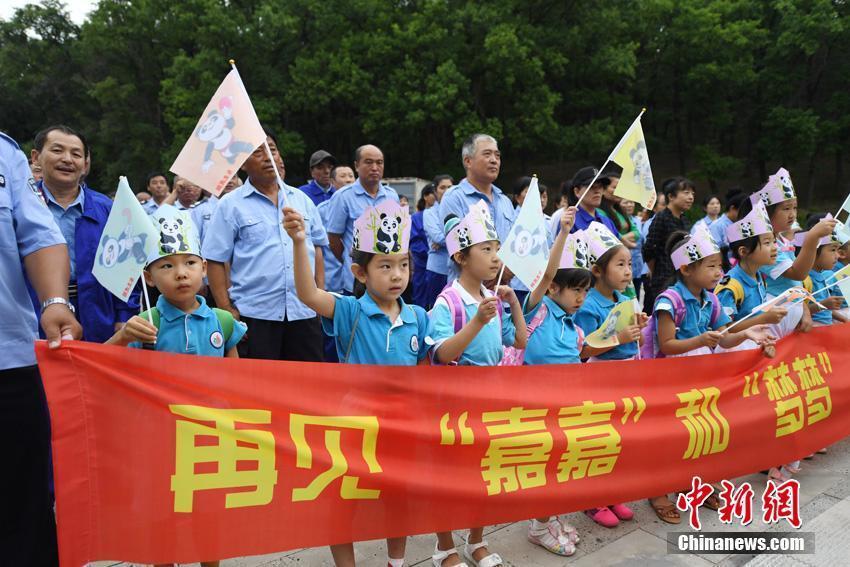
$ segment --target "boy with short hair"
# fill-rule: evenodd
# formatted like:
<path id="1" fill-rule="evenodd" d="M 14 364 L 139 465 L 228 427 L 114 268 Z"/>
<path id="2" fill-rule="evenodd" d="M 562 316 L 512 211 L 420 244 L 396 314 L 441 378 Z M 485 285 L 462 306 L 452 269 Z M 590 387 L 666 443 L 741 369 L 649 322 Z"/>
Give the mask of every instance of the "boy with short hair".
<path id="1" fill-rule="evenodd" d="M 208 308 L 204 297 L 198 294 L 206 274 L 206 261 L 200 256 L 200 242 L 197 230 L 188 214 L 168 205 L 162 205 L 151 218 L 160 230 L 160 240 L 155 251 L 149 258 L 144 274 L 147 285 L 158 288 L 160 295 L 156 306 L 141 315 L 132 317 L 124 327 L 113 335 L 106 343 L 134 348 L 149 348 L 144 345 L 153 345 L 154 350 L 176 353 L 238 358 L 236 345 L 246 333 L 247 325 L 235 319 L 229 311 Z"/>

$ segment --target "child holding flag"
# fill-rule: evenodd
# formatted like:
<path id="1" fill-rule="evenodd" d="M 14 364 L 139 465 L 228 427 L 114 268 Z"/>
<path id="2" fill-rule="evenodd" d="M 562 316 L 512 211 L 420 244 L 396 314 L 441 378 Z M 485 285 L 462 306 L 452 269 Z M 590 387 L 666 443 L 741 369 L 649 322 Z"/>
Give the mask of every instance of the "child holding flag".
<path id="1" fill-rule="evenodd" d="M 105 343 L 139 349 L 152 344 L 157 351 L 196 355 L 238 358 L 236 346 L 248 329 L 245 324 L 235 320 L 229 312 L 208 307 L 203 296 L 199 295 L 206 272 L 206 262 L 200 255 L 200 240 L 196 229 L 189 215 L 169 205 L 162 205 L 152 215 L 155 225 L 161 227 L 159 242 L 150 255 L 144 273 L 147 285 L 158 289 L 160 293 L 156 306 L 133 318 Z M 201 561 L 202 567 L 218 567 L 219 561 Z"/>
<path id="2" fill-rule="evenodd" d="M 502 265 L 497 254 L 500 244 L 498 236 L 489 215 L 489 209 L 484 201 L 479 201 L 462 220 L 451 214 L 445 220 L 446 247 L 449 255 L 459 270 L 459 277 L 440 293 L 431 312 L 435 342 L 435 359 L 443 364 L 490 366 L 498 365 L 502 358 L 505 346 L 526 347 L 527 333 L 521 307 L 512 288 L 498 285 L 495 294 L 484 287 L 484 282 L 495 279 Z M 465 560 L 478 567 L 494 567 L 504 564 L 497 553 L 489 553 L 487 540 L 483 540 L 483 528 L 470 528 L 464 551 Z M 450 567 L 462 564 L 455 548 L 452 532 L 437 533 L 437 543 L 432 560 L 435 567 Z M 502 300 L 511 305 L 511 316 L 503 313 Z"/>
<path id="3" fill-rule="evenodd" d="M 829 236 L 821 238 L 819 242 L 813 267 L 808 274 L 812 284 L 812 293 L 818 295 L 825 289 L 827 295 L 817 301 L 827 308 L 825 310 L 813 303 L 809 303 L 809 309 L 812 314 L 813 326 L 818 327 L 832 325 L 834 321 L 843 323 L 848 321 L 840 311 L 844 302 L 844 297 L 839 290 L 833 290 L 833 276 L 838 256 L 839 243 L 831 233 Z M 817 225 L 818 221 L 810 223 L 810 229 Z M 796 235 L 801 239 L 806 233 Z"/>
<path id="4" fill-rule="evenodd" d="M 586 255 L 576 253 L 576 244 L 584 231 L 569 234 L 574 222 L 576 211 L 575 207 L 568 207 L 559 218 L 560 228 L 551 250 L 546 270 L 542 280 L 527 297 L 523 309 L 529 335 L 524 360 L 524 364 L 562 364 L 581 363 L 580 354 L 584 341 L 584 334 L 572 318 L 583 302 L 591 281 L 591 273 L 587 270 Z M 531 519 L 527 537 L 529 541 L 557 555 L 568 556 L 574 555 L 579 538 L 575 528 L 563 522 L 556 516 Z"/>
<path id="5" fill-rule="evenodd" d="M 799 252 L 795 254 L 794 242 L 784 237 L 782 233 L 791 230 L 796 221 L 797 211 L 797 200 L 793 185 L 787 170 L 780 168 L 768 181 L 762 189 L 754 194 L 753 198 L 760 199 L 765 205 L 780 250 L 773 264 L 760 267 L 760 272 L 766 276 L 768 299 L 775 298 L 792 287 L 799 287 L 813 267 L 819 241 L 833 232 L 836 224 L 834 220 L 822 220 L 808 232 Z M 796 329 L 806 332 L 812 327 L 812 317 L 802 303 L 790 307 L 786 316 L 777 324 L 771 326 L 772 333 L 778 338 L 783 338 Z M 752 202 L 743 202 L 739 216 L 746 216 L 752 208 Z"/>
<path id="6" fill-rule="evenodd" d="M 738 262 L 721 281 L 715 291 L 724 311 L 732 321 L 747 320 L 736 326 L 740 330 L 759 324 L 777 324 L 788 314 L 785 308 L 773 308 L 758 315 L 750 316 L 754 309 L 767 301 L 767 289 L 765 283 L 765 276 L 758 271 L 764 266 L 772 265 L 776 260 L 778 251 L 776 241 L 765 205 L 759 199 L 747 215 L 727 227 L 725 231 L 726 240 L 729 244 L 729 251 Z M 732 350 L 751 350 L 759 347 L 748 339 Z M 769 356 L 775 355 L 775 348 L 769 344 L 764 352 Z"/>
<path id="7" fill-rule="evenodd" d="M 302 215 L 290 207 L 284 207 L 284 227 L 293 242 L 295 283 L 299 299 L 321 316 L 325 333 L 335 339 L 340 363 L 412 366 L 425 359 L 434 343 L 431 337 L 431 327 L 426 312 L 420 306 L 406 304 L 401 296 L 409 284 L 409 247 L 411 224 L 408 208 L 392 200 L 387 200 L 374 207 L 368 207 L 353 225 L 352 271 L 355 278 L 354 296 L 343 296 L 317 288 L 311 268 L 306 243 L 306 228 Z M 406 537 L 387 539 L 389 567 L 403 567 Z M 337 566 L 355 566 L 353 544 L 331 545 L 331 551 Z"/>

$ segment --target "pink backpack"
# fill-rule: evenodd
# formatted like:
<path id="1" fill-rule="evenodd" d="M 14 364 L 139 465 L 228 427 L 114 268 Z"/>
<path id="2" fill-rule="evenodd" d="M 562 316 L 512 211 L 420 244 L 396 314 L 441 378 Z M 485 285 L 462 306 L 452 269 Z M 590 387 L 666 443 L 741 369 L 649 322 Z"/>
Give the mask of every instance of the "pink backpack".
<path id="1" fill-rule="evenodd" d="M 647 325 L 642 332 L 642 344 L 640 348 L 640 359 L 664 358 L 666 356 L 659 350 L 657 335 L 657 318 L 655 314 L 655 307 L 660 299 L 664 298 L 671 302 L 673 309 L 673 317 L 676 328 L 680 327 L 686 314 L 686 308 L 684 300 L 680 294 L 672 288 L 669 288 L 657 296 L 653 309 L 653 313 Z M 712 308 L 710 320 L 710 326 L 714 327 L 720 315 L 721 309 L 721 305 L 717 296 L 709 291 L 708 295 L 712 304 Z"/>

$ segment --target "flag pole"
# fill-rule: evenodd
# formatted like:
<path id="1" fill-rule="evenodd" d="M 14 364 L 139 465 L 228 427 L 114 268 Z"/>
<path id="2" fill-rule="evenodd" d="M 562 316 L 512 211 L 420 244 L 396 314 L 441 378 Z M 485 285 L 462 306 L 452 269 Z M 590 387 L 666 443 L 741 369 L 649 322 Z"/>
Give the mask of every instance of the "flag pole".
<path id="1" fill-rule="evenodd" d="M 644 107 L 622 137 L 610 154 L 600 169 L 598 169 L 596 175 L 579 198 L 575 206 L 577 209 L 587 194 L 604 170 L 606 166 L 610 163 L 612 158 L 619 150 L 625 137 L 635 124 L 641 119 L 642 115 L 646 112 L 646 108 Z"/>
<path id="2" fill-rule="evenodd" d="M 284 183 L 276 162 L 267 141 L 268 136 L 267 135 L 263 142 L 266 153 L 274 168 L 276 180 L 280 191 L 283 197 L 284 206 L 288 206 L 288 202 L 284 188 Z M 239 76 L 239 82 L 242 87 L 246 97 L 250 99 L 242 81 L 237 68 L 235 64 L 235 60 L 231 59 L 229 61 L 233 71 Z"/>

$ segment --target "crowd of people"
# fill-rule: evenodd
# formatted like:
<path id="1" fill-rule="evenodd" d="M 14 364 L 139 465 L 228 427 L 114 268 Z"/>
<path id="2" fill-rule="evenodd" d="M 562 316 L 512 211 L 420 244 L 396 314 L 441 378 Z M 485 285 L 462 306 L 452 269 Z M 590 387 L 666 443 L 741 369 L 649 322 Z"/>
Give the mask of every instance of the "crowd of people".
<path id="1" fill-rule="evenodd" d="M 0 327 L 0 344 L 13 354 L 0 367 L 0 407 L 15 405 L 15 411 L 0 418 L 7 426 L 24 411 L 32 427 L 27 443 L 16 441 L 10 453 L 29 483 L 10 509 L 31 511 L 15 519 L 15 565 L 48 565 L 56 550 L 49 490 L 49 443 L 44 396 L 31 348 L 37 318 L 52 348 L 67 338 L 178 353 L 277 360 L 393 365 L 581 364 L 648 357 L 705 355 L 755 348 L 773 357 L 776 341 L 792 333 L 848 321 L 847 305 L 830 275 L 847 264 L 850 245 L 836 238 L 836 220 L 813 214 L 798 235 L 796 195 L 787 172 L 781 170 L 756 191 L 730 190 L 723 200 L 713 194 L 703 201 L 705 216 L 691 228 L 685 215 L 695 202 L 696 186 L 683 176 L 664 180 L 652 211 L 616 195 L 620 172 L 583 167 L 560 186 L 557 205 L 547 218 L 550 255 L 543 281 L 531 291 L 502 264 L 498 254 L 533 183 L 527 176 L 516 181 L 509 195 L 495 184 L 502 168 L 498 141 L 487 134 L 470 135 L 461 148 L 464 179 L 438 174 L 421 192 L 412 215 L 407 201 L 384 181 L 384 153 L 374 144 L 356 148 L 351 167 L 320 149 L 309 160 L 310 182 L 298 188 L 279 182 L 287 172 L 273 132 L 266 127 L 268 152 L 263 145 L 252 152 L 220 196 L 213 196 L 187 179 L 152 172 L 137 197 L 158 226 L 177 222 L 185 228 L 179 250 L 161 244 L 147 259 L 144 278 L 156 301 L 141 314 L 139 289 L 124 303 L 101 286 L 91 272 L 112 201 L 85 183 L 92 159 L 84 135 L 66 126 L 52 126 L 37 134 L 29 165 L 13 141 L 3 137 L 0 201 L 4 310 L 15 314 L 18 328 Z M 481 527 L 473 527 L 458 552 L 452 533 L 438 533 L 433 562 L 436 567 L 503 565 L 501 557 L 489 549 Z M 558 555 L 573 555 L 580 535 L 560 516 L 531 519 L 528 540 Z M 583 338 L 601 327 L 616 305 L 643 297 L 643 310 L 619 335 L 615 347 L 593 348 Z M 758 311 L 761 305 L 796 285 L 827 292 L 818 301 Z M 617 503 L 584 511 L 606 528 L 634 518 L 628 505 Z M 680 523 L 679 512 L 666 494 L 648 500 L 660 520 Z M 404 565 L 405 537 L 387 540 L 388 566 Z M 330 547 L 337 566 L 355 565 L 352 544 Z M 786 480 L 800 468 L 797 461 L 767 470 L 771 478 Z M 541 203 L 546 210 L 550 189 L 539 182 Z"/>

